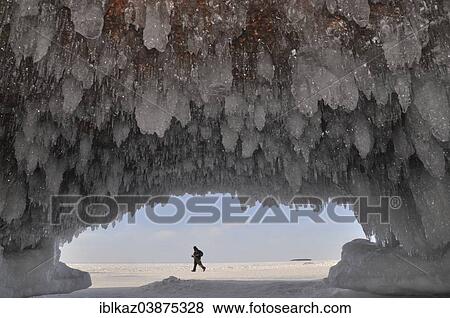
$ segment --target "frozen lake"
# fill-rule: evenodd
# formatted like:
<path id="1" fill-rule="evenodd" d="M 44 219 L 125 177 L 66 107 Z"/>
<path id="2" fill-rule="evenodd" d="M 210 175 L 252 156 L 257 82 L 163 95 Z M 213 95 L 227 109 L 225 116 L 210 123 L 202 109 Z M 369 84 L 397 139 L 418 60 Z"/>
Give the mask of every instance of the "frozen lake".
<path id="1" fill-rule="evenodd" d="M 192 264 L 186 263 L 153 264 L 149 263 L 143 264 L 68 264 L 72 267 L 90 272 L 93 284 L 91 288 L 69 294 L 61 295 L 49 295 L 45 297 L 111 297 L 115 298 L 126 297 L 136 298 L 147 297 L 262 297 L 368 297 L 375 296 L 370 294 L 331 287 L 322 279 L 328 276 L 329 268 L 337 262 L 336 261 L 312 261 L 236 263 L 204 263 L 207 267 L 206 271 L 191 272 Z"/>
<path id="2" fill-rule="evenodd" d="M 86 271 L 91 274 L 92 284 L 92 288 L 129 287 L 136 287 L 164 279 L 170 276 L 174 276 L 183 279 L 216 280 L 308 280 L 321 279 L 327 277 L 329 268 L 338 262 L 330 260 L 328 261 L 304 261 L 280 262 L 230 263 L 209 263 L 205 261 L 207 268 L 205 272 L 198 270 L 195 273 L 191 272 L 192 267 L 192 263 L 179 263 L 157 264 L 150 263 L 140 264 L 67 264 L 71 267 Z"/>

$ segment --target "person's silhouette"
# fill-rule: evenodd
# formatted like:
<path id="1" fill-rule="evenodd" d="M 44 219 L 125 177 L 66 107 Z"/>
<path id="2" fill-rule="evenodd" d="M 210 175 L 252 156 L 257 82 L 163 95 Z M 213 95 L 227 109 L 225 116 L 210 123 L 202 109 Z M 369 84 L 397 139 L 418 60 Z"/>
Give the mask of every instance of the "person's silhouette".
<path id="1" fill-rule="evenodd" d="M 201 260 L 202 255 L 203 257 L 203 252 L 195 246 L 193 248 L 194 252 L 192 255 L 192 256 L 194 259 L 194 266 L 192 270 L 192 272 L 195 272 L 196 270 L 197 265 L 201 267 L 205 272 L 206 268 L 202 263 Z"/>

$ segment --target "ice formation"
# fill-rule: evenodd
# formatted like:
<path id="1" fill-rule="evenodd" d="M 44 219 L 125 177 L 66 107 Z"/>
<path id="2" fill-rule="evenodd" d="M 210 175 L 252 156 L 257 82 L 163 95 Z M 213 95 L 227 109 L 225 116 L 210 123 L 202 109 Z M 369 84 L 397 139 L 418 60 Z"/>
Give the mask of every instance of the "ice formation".
<path id="1" fill-rule="evenodd" d="M 450 287 L 450 255 L 446 255 L 439 259 L 426 260 L 419 257 L 407 255 L 404 250 L 398 247 L 389 247 L 381 248 L 366 240 L 362 240 L 358 239 L 344 245 L 342 253 L 342 260 L 336 265 L 330 269 L 328 280 L 334 285 L 340 286 L 342 288 L 347 288 L 387 295 L 412 295 L 416 296 L 431 295 L 435 295 L 447 293 Z"/>
<path id="2" fill-rule="evenodd" d="M 73 272 L 57 262 L 58 244 L 69 241 L 86 227 L 74 217 L 68 215 L 59 226 L 48 224 L 49 199 L 52 194 L 108 194 L 201 193 L 209 190 L 249 194 L 257 198 L 267 194 L 278 195 L 285 201 L 294 193 L 343 193 L 369 196 L 398 195 L 404 203 L 387 225 L 373 219 L 362 227 L 368 236 L 375 236 L 378 246 L 400 249 L 402 257 L 413 257 L 423 263 L 445 261 L 450 243 L 450 225 L 447 207 L 450 196 L 448 161 L 450 130 L 450 6 L 447 0 L 272 0 L 188 1 L 172 0 L 6 0 L 0 6 L 0 294 L 17 296 L 76 289 L 89 284 L 85 275 Z M 54 257 L 45 269 L 48 277 L 62 283 L 43 282 L 40 289 L 32 289 L 24 280 L 2 279 L 26 275 L 26 267 L 14 264 L 34 264 L 40 260 L 39 251 L 49 244 L 54 247 L 45 251 Z M 349 284 L 339 275 L 357 265 L 346 257 L 329 278 L 337 285 Z"/>

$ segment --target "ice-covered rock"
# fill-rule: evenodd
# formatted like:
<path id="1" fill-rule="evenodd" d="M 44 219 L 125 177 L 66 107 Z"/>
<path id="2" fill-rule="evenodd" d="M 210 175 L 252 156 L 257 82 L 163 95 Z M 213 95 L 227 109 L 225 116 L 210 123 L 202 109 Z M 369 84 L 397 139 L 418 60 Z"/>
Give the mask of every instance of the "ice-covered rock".
<path id="1" fill-rule="evenodd" d="M 91 280 L 89 274 L 76 269 L 71 268 L 59 261 L 60 251 L 56 245 L 46 242 L 33 249 L 28 249 L 24 251 L 5 255 L 2 248 L 0 246 L 0 297 L 24 297 L 48 294 L 61 293 L 69 293 L 76 290 L 87 288 L 91 285 Z"/>
<path id="2" fill-rule="evenodd" d="M 336 265 L 330 269 L 328 280 L 333 286 L 381 294 L 398 295 L 413 295 L 446 294 L 450 289 L 450 255 L 447 253 L 441 258 L 434 260 L 426 260 L 419 257 L 412 257 L 407 255 L 400 247 L 388 248 L 381 248 L 366 240 L 362 240 L 358 239 L 344 245 L 342 250 L 341 261 Z"/>

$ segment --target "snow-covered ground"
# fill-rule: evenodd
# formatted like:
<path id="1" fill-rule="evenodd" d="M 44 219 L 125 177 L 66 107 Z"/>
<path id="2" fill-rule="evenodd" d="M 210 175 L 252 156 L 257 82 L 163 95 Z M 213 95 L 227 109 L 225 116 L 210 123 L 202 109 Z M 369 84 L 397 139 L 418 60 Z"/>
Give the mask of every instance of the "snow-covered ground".
<path id="1" fill-rule="evenodd" d="M 90 273 L 93 283 L 91 288 L 79 291 L 66 295 L 53 295 L 49 297 L 357 297 L 372 296 L 368 294 L 329 287 L 323 280 L 328 274 L 329 268 L 334 265 L 337 261 L 314 261 L 310 262 L 252 263 L 205 263 L 207 271 L 190 272 L 192 264 L 70 264 L 70 266 Z"/>
<path id="2" fill-rule="evenodd" d="M 174 276 L 183 279 L 214 280 L 304 280 L 321 279 L 327 277 L 330 266 L 336 265 L 336 261 L 317 261 L 315 262 L 284 262 L 276 263 L 270 262 L 248 263 L 205 263 L 207 269 L 204 273 L 199 268 L 196 273 L 191 272 L 192 267 L 192 263 L 148 264 L 69 264 L 70 267 L 91 273 L 92 288 L 127 287 L 136 287 L 164 279 L 170 276 Z"/>

